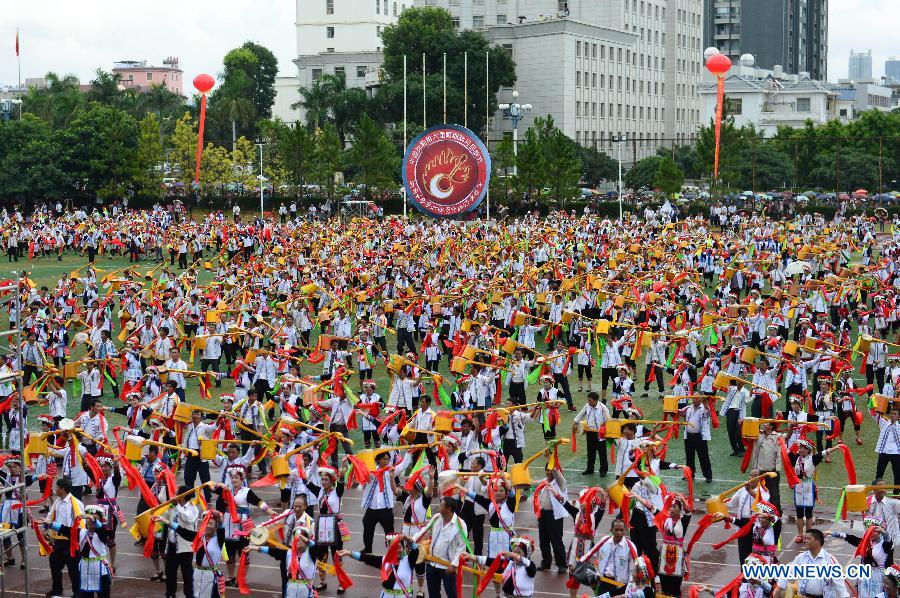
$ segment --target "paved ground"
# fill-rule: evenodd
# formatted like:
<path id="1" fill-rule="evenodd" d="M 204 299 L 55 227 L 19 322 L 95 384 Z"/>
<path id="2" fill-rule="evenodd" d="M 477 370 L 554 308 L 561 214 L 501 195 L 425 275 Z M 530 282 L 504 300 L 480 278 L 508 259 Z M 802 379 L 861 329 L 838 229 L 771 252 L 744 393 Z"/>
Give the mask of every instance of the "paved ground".
<path id="1" fill-rule="evenodd" d="M 153 571 L 152 564 L 142 556 L 142 547 L 134 545 L 133 540 L 126 530 L 119 529 L 117 536 L 119 547 L 116 576 L 113 583 L 113 596 L 124 596 L 126 592 L 139 596 L 164 596 L 164 587 L 162 583 L 147 580 Z M 719 588 L 738 574 L 737 551 L 733 545 L 718 551 L 713 550 L 712 544 L 723 539 L 735 530 L 726 531 L 719 525 L 708 531 L 693 551 L 691 583 L 707 584 Z M 252 596 L 272 597 L 280 595 L 280 583 L 277 562 L 263 555 L 254 555 L 248 579 Z M 345 568 L 356 583 L 345 595 L 349 598 L 377 596 L 379 589 L 378 571 L 348 558 Z M 43 596 L 50 586 L 48 559 L 39 557 L 33 535 L 29 532 L 29 587 L 32 595 Z M 362 545 L 361 535 L 362 529 L 359 489 L 352 489 L 345 494 L 344 502 L 345 516 L 353 536 L 347 545 L 348 549 L 359 549 Z M 551 572 L 538 572 L 535 597 L 562 597 L 569 595 L 564 585 L 566 576 L 556 574 L 555 569 Z M 25 595 L 24 573 L 16 565 L 0 577 L 0 594 Z M 528 503 L 524 503 L 518 515 L 516 529 L 537 539 L 536 521 Z M 783 536 L 785 543 L 781 561 L 789 561 L 798 551 L 797 545 L 790 543 L 794 535 L 793 524 L 786 524 Z M 849 545 L 830 539 L 826 547 L 843 562 L 849 559 L 853 551 Z M 126 491 L 121 495 L 120 504 L 127 515 L 135 514 L 137 499 Z M 575 471 L 569 489 L 570 495 L 576 495 L 585 479 Z M 266 489 L 258 493 L 266 500 L 277 501 L 276 489 Z M 337 585 L 332 578 L 324 596 L 336 596 Z M 467 577 L 463 595 L 471 595 L 471 578 Z M 819 523 L 824 531 L 835 527 L 831 521 Z M 698 499 L 696 507 L 700 512 L 694 519 L 694 523 L 702 515 L 703 505 Z M 237 589 L 228 588 L 227 595 L 238 596 Z M 566 525 L 567 541 L 572 528 L 570 520 Z M 608 515 L 601 526 L 605 531 L 608 527 Z M 484 596 L 492 596 L 493 590 L 488 589 Z M 690 534 L 696 528 L 692 524 Z"/>

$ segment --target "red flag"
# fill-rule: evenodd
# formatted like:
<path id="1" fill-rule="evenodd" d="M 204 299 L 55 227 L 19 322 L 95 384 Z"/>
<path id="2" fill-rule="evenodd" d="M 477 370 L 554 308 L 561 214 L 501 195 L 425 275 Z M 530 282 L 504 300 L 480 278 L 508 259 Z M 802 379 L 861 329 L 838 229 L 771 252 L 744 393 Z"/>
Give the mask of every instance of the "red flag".
<path id="1" fill-rule="evenodd" d="M 338 555 L 333 555 L 333 561 L 336 577 L 339 583 L 339 587 L 345 590 L 348 589 L 355 584 L 342 567 L 341 559 Z"/>
<path id="2" fill-rule="evenodd" d="M 493 580 L 494 576 L 497 572 L 503 560 L 498 554 L 494 559 L 481 579 L 476 591 L 476 595 L 480 595 Z"/>
<path id="3" fill-rule="evenodd" d="M 19 57 L 20 53 L 19 36 L 19 32 L 17 28 L 15 43 L 15 48 L 16 56 Z"/>
<path id="4" fill-rule="evenodd" d="M 779 437 L 779 443 L 781 456 L 787 482 L 790 488 L 794 488 L 800 481 L 789 458 L 786 444 L 783 437 Z"/>
<path id="5" fill-rule="evenodd" d="M 240 594 L 245 595 L 249 594 L 250 590 L 247 585 L 246 579 L 248 563 L 248 554 L 242 551 L 239 563 L 237 574 L 237 581 L 239 592 Z"/>

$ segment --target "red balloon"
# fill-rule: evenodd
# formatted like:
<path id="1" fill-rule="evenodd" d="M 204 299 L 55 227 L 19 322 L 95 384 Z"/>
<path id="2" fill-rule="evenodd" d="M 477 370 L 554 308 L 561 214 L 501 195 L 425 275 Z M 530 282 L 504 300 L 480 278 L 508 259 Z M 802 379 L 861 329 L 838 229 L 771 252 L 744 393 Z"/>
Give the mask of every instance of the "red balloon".
<path id="1" fill-rule="evenodd" d="M 207 74 L 198 74 L 193 80 L 193 84 L 196 89 L 202 94 L 208 93 L 213 87 L 215 83 L 214 79 L 211 75 Z"/>
<path id="2" fill-rule="evenodd" d="M 722 75 L 728 71 L 732 65 L 732 61 L 725 55 L 721 53 L 714 55 L 707 59 L 705 67 L 711 72 L 716 75 Z"/>

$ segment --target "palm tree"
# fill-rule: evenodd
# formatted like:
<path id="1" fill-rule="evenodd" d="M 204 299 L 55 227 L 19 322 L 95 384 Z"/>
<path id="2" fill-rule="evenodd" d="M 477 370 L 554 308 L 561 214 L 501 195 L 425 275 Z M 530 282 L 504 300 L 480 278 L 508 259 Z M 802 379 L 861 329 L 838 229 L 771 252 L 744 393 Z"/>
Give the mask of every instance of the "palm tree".
<path id="1" fill-rule="evenodd" d="M 120 86 L 121 75 L 108 72 L 101 69 L 96 69 L 96 79 L 91 81 L 91 87 L 87 94 L 88 101 L 96 101 L 106 105 L 117 106 L 122 95 L 123 90 Z"/>
<path id="2" fill-rule="evenodd" d="M 314 130 L 318 130 L 328 119 L 331 103 L 334 75 L 326 74 L 316 79 L 311 87 L 300 86 L 299 91 L 302 98 L 300 102 L 291 105 L 291 109 L 304 108 L 307 112 L 307 123 Z"/>
<path id="3" fill-rule="evenodd" d="M 55 128 L 64 128 L 71 121 L 75 114 L 85 106 L 86 102 L 84 94 L 80 91 L 78 79 L 73 75 L 62 77 L 50 71 L 45 77 L 47 84 L 44 88 L 31 87 L 23 100 L 23 112 L 28 112 L 48 122 Z"/>
<path id="4" fill-rule="evenodd" d="M 237 131 L 237 125 L 240 124 L 242 128 L 247 127 L 252 123 L 254 115 L 254 107 L 251 101 L 242 97 L 231 97 L 220 100 L 221 104 L 219 105 L 223 112 L 231 122 L 232 136 L 232 152 L 234 152 L 236 147 Z"/>

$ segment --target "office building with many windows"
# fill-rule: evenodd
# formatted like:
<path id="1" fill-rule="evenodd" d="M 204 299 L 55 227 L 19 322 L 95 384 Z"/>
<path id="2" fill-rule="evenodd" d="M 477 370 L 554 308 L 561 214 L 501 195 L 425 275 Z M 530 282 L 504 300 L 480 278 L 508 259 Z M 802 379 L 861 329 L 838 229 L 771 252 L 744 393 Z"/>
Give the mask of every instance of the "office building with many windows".
<path id="1" fill-rule="evenodd" d="M 287 122 L 305 121 L 305 110 L 290 108 L 300 100 L 299 86 L 309 87 L 323 74 L 343 74 L 348 87 L 373 88 L 378 85 L 380 67 L 383 61 L 381 35 L 384 28 L 396 22 L 400 14 L 412 4 L 412 0 L 296 0 L 296 16 L 295 33 L 297 42 L 296 77 L 280 77 L 276 79 L 276 100 L 272 113 Z"/>
<path id="2" fill-rule="evenodd" d="M 827 60 L 828 0 L 704 0 L 703 47 L 716 47 L 736 63 L 741 55 L 747 53 L 752 54 L 760 68 L 772 69 L 778 64 L 788 73 L 808 73 L 813 80 L 825 80 L 827 76 Z"/>
<path id="3" fill-rule="evenodd" d="M 518 101 L 534 106 L 519 125 L 520 133 L 537 117 L 551 115 L 556 125 L 577 143 L 611 153 L 616 150 L 615 137 L 624 136 L 623 160 L 629 163 L 655 153 L 657 147 L 690 142 L 701 120 L 697 87 L 702 66 L 702 0 L 505 0 L 415 0 L 415 6 L 441 6 L 449 11 L 460 28 L 481 30 L 491 42 L 509 50 L 516 65 Z M 499 111 L 492 120 L 490 140 L 495 141 L 510 133 L 511 122 Z M 499 102 L 510 103 L 512 88 L 500 90 Z"/>

